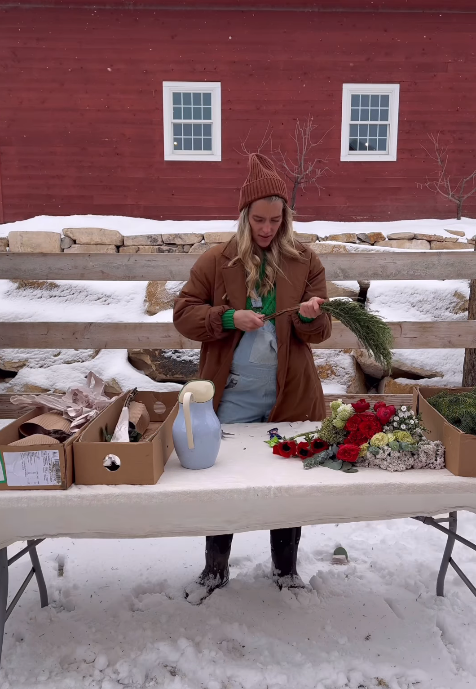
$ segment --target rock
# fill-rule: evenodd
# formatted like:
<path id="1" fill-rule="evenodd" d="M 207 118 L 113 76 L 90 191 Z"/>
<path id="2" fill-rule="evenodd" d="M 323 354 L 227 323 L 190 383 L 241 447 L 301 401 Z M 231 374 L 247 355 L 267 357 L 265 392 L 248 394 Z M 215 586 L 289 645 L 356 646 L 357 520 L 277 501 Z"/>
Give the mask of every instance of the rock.
<path id="1" fill-rule="evenodd" d="M 465 237 L 465 232 L 461 230 L 447 229 L 445 229 L 445 231 L 453 235 L 461 237 Z"/>
<path id="2" fill-rule="evenodd" d="M 19 280 L 13 280 L 11 281 L 17 285 L 17 289 L 29 289 L 51 291 L 57 288 L 58 284 L 52 281 L 27 280 L 21 279 Z"/>
<path id="3" fill-rule="evenodd" d="M 73 350 L 51 349 L 38 350 L 22 349 L 16 349 L 14 350 L 0 350 L 0 369 L 16 373 L 27 367 L 31 370 L 40 369 L 46 369 L 59 364 L 68 364 L 88 362 L 94 359 L 100 350 Z"/>
<path id="4" fill-rule="evenodd" d="M 316 242 L 317 238 L 317 235 L 308 233 L 295 232 L 294 235 L 297 241 L 301 242 L 302 243 L 312 243 Z"/>
<path id="5" fill-rule="evenodd" d="M 382 232 L 369 232 L 371 233 L 367 233 L 367 235 L 370 239 L 371 243 L 374 244 L 379 241 L 384 241 L 385 239 L 385 234 L 384 236 Z"/>
<path id="6" fill-rule="evenodd" d="M 371 244 L 373 243 L 370 238 L 369 234 L 365 233 L 357 233 L 356 235 L 358 240 L 362 242 L 367 244 Z M 382 237 L 381 241 L 385 240 L 385 238 L 383 234 Z"/>
<path id="7" fill-rule="evenodd" d="M 181 252 L 182 247 L 177 245 L 164 245 L 166 244 L 157 247 L 157 253 L 181 253 L 182 251 Z"/>
<path id="8" fill-rule="evenodd" d="M 464 242 L 448 241 L 431 241 L 431 250 L 471 250 L 471 248 L 468 244 Z"/>
<path id="9" fill-rule="evenodd" d="M 175 244 L 179 245 L 188 244 L 193 244 L 199 242 L 203 239 L 203 235 L 194 233 L 185 233 L 181 234 L 163 234 L 162 236 L 164 244 Z"/>
<path id="10" fill-rule="evenodd" d="M 415 238 L 415 233 L 409 232 L 397 232 L 395 233 L 391 233 L 387 235 L 387 239 L 392 240 L 411 240 Z"/>
<path id="11" fill-rule="evenodd" d="M 124 246 L 155 246 L 163 244 L 162 234 L 150 234 L 148 235 L 142 235 L 124 236 Z"/>
<path id="12" fill-rule="evenodd" d="M 310 244 L 310 248 L 318 254 L 325 253 L 348 253 L 348 248 L 343 244 L 333 244 L 323 241 Z"/>
<path id="13" fill-rule="evenodd" d="M 73 240 L 69 237 L 61 237 L 61 240 L 60 245 L 62 250 L 69 248 L 74 244 Z"/>
<path id="14" fill-rule="evenodd" d="M 214 246 L 217 246 L 217 244 L 209 244 L 204 242 L 202 243 L 197 243 L 193 245 L 190 249 L 189 253 L 192 254 L 202 254 L 204 253 Z"/>
<path id="15" fill-rule="evenodd" d="M 119 253 L 159 253 L 159 246 L 124 246 L 119 248 Z"/>
<path id="16" fill-rule="evenodd" d="M 198 376 L 198 370 L 200 350 L 188 350 L 134 349 L 129 351 L 129 363 L 153 380 L 158 382 L 169 381 L 185 382 Z"/>
<path id="17" fill-rule="evenodd" d="M 351 281 L 341 282 L 335 282 L 329 281 L 326 283 L 329 298 L 340 297 L 349 297 L 353 298 L 358 297 L 360 292 L 359 283 Z"/>
<path id="18" fill-rule="evenodd" d="M 339 234 L 334 234 L 327 237 L 328 241 L 338 242 L 345 243 L 357 243 L 357 237 L 355 233 L 341 233 Z"/>
<path id="19" fill-rule="evenodd" d="M 205 243 L 211 244 L 218 243 L 225 243 L 232 239 L 235 235 L 235 232 L 231 231 L 225 231 L 223 232 L 205 232 L 203 236 Z M 191 240 L 187 243 L 195 243 L 199 240 Z"/>
<path id="20" fill-rule="evenodd" d="M 124 244 L 124 239 L 121 233 L 115 230 L 112 230 L 100 228 L 65 228 L 63 231 L 64 236 L 69 237 L 74 240 L 77 244 L 88 245 L 111 245 L 120 246 Z"/>
<path id="21" fill-rule="evenodd" d="M 443 238 L 439 235 L 424 233 L 415 233 L 415 239 L 418 239 L 427 241 L 431 242 L 432 241 L 441 241 Z"/>
<path id="22" fill-rule="evenodd" d="M 378 394 L 412 394 L 414 387 L 419 385 L 419 381 L 415 381 L 415 384 L 403 383 L 397 381 L 390 377 L 386 377 L 381 380 L 378 387 Z"/>
<path id="23" fill-rule="evenodd" d="M 9 242 L 7 237 L 0 237 L 0 252 L 5 252 L 7 251 Z"/>
<path id="24" fill-rule="evenodd" d="M 367 351 L 363 349 L 351 350 L 354 357 L 364 373 L 369 376 L 376 379 L 381 379 L 384 375 L 385 372 L 382 366 L 375 361 L 371 355 L 369 355 Z"/>
<path id="25" fill-rule="evenodd" d="M 76 244 L 65 250 L 64 249 L 64 253 L 117 253 L 117 249 L 115 245 L 97 244 L 88 245 L 86 244 Z"/>
<path id="26" fill-rule="evenodd" d="M 349 352 L 341 350 L 313 350 L 313 356 L 318 374 L 325 387 L 325 383 L 342 386 L 347 393 L 367 394 L 367 389 L 363 372 L 353 356 Z"/>
<path id="27" fill-rule="evenodd" d="M 376 242 L 375 246 L 384 246 L 396 249 L 430 250 L 430 243 L 423 240 L 408 240 L 402 239 L 400 240 L 390 240 L 380 241 Z"/>
<path id="28" fill-rule="evenodd" d="M 15 385 L 15 381 L 13 380 L 11 385 L 5 389 L 5 393 L 21 393 L 25 394 L 28 393 L 33 394 L 37 394 L 47 392 L 51 392 L 46 388 L 42 387 L 31 384 L 25 384 L 18 387 L 18 385 Z"/>
<path id="29" fill-rule="evenodd" d="M 191 245 L 183 245 L 182 248 L 183 248 L 183 252 L 185 253 L 189 253 L 191 248 Z"/>
<path id="30" fill-rule="evenodd" d="M 19 231 L 11 231 L 8 236 L 9 246 L 10 252 L 52 253 L 61 253 L 61 234 L 56 232 L 40 231 L 25 232 Z"/>
<path id="31" fill-rule="evenodd" d="M 183 283 L 174 283 L 174 290 L 167 289 L 167 282 L 163 281 L 151 281 L 147 283 L 145 299 L 145 310 L 147 314 L 151 316 L 156 314 L 161 311 L 173 308 L 175 298 L 180 290 Z"/>
<path id="32" fill-rule="evenodd" d="M 455 303 L 452 309 L 451 307 L 451 312 L 455 314 L 459 314 L 466 313 L 468 310 L 469 304 L 469 300 L 468 296 L 456 290 L 454 293 Z"/>

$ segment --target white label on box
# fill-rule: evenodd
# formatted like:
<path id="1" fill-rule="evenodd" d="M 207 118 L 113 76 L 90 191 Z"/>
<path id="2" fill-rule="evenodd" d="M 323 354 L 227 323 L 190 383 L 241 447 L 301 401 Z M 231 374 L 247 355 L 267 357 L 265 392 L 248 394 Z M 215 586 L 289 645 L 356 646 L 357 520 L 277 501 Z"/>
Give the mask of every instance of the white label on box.
<path id="1" fill-rule="evenodd" d="M 61 485 L 61 475 L 59 455 L 59 450 L 39 450 L 35 451 L 7 452 L 3 454 L 7 479 L 7 485 L 13 487 Z"/>

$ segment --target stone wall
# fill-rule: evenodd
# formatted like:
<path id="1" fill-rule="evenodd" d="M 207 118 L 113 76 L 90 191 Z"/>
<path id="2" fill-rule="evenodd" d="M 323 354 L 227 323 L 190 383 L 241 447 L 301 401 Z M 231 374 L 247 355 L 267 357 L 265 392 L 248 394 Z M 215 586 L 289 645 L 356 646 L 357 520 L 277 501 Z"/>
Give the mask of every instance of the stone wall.
<path id="1" fill-rule="evenodd" d="M 61 253 L 202 253 L 216 244 L 226 242 L 233 236 L 234 232 L 207 232 L 203 234 L 191 233 L 128 235 L 122 235 L 119 231 L 100 228 L 64 228 L 62 232 L 34 231 L 11 231 L 8 236 L 0 239 L 0 252 Z M 399 249 L 436 250 L 459 250 L 471 248 L 467 244 L 474 245 L 474 239 L 466 240 L 463 231 L 450 229 L 445 231 L 451 236 L 445 237 L 438 235 L 408 232 L 392 233 L 386 237 L 380 232 L 334 234 L 322 237 L 311 233 L 296 233 L 296 238 L 303 243 L 312 244 L 317 253 L 347 251 L 343 244 L 383 247 Z"/>

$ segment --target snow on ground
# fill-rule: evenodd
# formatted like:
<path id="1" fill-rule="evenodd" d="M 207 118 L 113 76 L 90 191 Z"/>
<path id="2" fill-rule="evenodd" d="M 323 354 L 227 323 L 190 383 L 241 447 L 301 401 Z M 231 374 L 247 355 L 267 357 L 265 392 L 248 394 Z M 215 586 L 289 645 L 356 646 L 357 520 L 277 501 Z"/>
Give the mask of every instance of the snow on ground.
<path id="1" fill-rule="evenodd" d="M 409 520 L 304 527 L 298 567 L 305 581 L 311 584 L 310 592 L 280 592 L 267 576 L 270 568 L 269 537 L 266 531 L 235 535 L 231 559 L 231 583 L 198 607 L 192 606 L 182 598 L 183 587 L 199 573 L 203 563 L 204 538 L 180 538 L 132 540 L 47 540 L 38 547 L 52 604 L 41 611 L 34 579 L 7 623 L 0 681 L 0 689 L 136 689 L 150 687 L 179 689 L 473 689 L 476 685 L 476 600 L 449 568 L 445 598 L 435 597 L 436 577 L 445 541 L 444 536 L 422 524 Z M 476 577 L 476 554 L 456 544 L 455 559 L 474 581 Z M 476 516 L 464 512 L 461 519 L 461 535 L 476 540 Z M 11 567 L 11 590 L 16 589 L 29 569 L 28 561 L 20 561 Z M 331 552 L 340 543 L 349 551 L 350 564 L 343 566 L 330 565 Z M 58 559 L 65 559 L 64 576 L 58 577 Z M 20 543 L 10 548 L 10 554 L 21 547 Z"/>
<path id="2" fill-rule="evenodd" d="M 10 231 L 51 231 L 60 232 L 65 228 L 97 227 L 117 230 L 125 235 L 180 233 L 195 233 L 236 231 L 236 220 L 204 220 L 190 221 L 156 220 L 119 216 L 73 215 L 71 216 L 38 216 L 24 220 L 0 225 L 0 237 L 7 236 Z M 395 232 L 413 232 L 451 236 L 445 229 L 456 229 L 464 231 L 467 238 L 472 238 L 476 233 L 476 219 L 465 218 L 461 220 L 451 219 L 442 220 L 436 219 L 403 220 L 390 222 L 342 222 L 320 221 L 303 222 L 295 221 L 295 231 L 316 234 L 320 237 L 338 233 L 379 231 L 386 235 Z M 455 236 L 455 241 L 459 238 Z"/>

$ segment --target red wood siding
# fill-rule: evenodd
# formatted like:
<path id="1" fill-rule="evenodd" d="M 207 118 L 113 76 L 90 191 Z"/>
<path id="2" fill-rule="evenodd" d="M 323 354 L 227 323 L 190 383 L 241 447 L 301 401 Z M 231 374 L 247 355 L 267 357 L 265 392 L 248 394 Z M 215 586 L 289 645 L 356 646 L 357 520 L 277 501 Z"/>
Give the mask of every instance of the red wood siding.
<path id="1" fill-rule="evenodd" d="M 330 130 L 321 149 L 334 173 L 323 181 L 325 188 L 320 196 L 312 187 L 298 199 L 298 211 L 302 219 L 369 220 L 453 216 L 454 205 L 417 187 L 433 169 L 420 146 L 427 143 L 427 132 L 438 132 L 451 146 L 452 164 L 458 172 L 473 171 L 476 101 L 475 13 L 430 14 L 339 12 L 198 11 L 38 8 L 0 9 L 0 159 L 4 222 L 42 214 L 112 214 L 163 219 L 235 218 L 239 187 L 246 175 L 246 160 L 236 151 L 250 130 L 249 146 L 257 146 L 269 121 L 274 128 L 274 143 L 290 147 L 295 120 L 312 113 L 321 133 Z M 162 82 L 166 80 L 222 82 L 222 163 L 163 162 Z M 340 163 L 340 138 L 342 83 L 401 83 L 398 161 L 385 163 Z M 476 213 L 476 195 L 466 207 L 465 215 Z"/>

